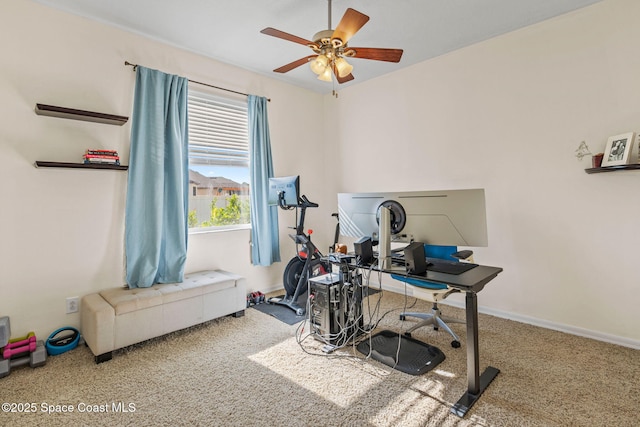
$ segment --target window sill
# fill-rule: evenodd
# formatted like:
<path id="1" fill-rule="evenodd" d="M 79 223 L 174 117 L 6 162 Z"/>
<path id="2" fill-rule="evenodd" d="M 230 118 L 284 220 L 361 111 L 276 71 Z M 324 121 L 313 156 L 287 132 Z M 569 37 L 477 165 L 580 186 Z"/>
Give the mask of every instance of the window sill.
<path id="1" fill-rule="evenodd" d="M 243 225 L 225 226 L 218 227 L 198 228 L 189 228 L 188 233 L 190 235 L 194 235 L 214 233 L 228 232 L 246 230 L 251 230 L 251 224 L 241 224 Z"/>

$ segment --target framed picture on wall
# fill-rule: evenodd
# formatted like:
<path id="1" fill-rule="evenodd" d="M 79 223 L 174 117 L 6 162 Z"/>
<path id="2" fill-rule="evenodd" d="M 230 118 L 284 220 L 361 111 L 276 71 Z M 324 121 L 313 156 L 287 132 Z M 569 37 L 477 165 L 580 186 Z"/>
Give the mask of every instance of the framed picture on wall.
<path id="1" fill-rule="evenodd" d="M 609 137 L 606 145 L 602 162 L 602 167 L 621 165 L 625 165 L 630 163 L 632 159 L 632 152 L 635 140 L 635 133 L 632 132 Z"/>

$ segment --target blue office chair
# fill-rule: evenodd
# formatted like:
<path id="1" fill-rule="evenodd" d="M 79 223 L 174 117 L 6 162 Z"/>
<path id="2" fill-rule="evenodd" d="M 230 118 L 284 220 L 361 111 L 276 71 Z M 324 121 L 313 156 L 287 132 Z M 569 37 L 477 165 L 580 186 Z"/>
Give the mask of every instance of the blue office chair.
<path id="1" fill-rule="evenodd" d="M 446 285 L 395 274 L 391 274 L 392 278 L 402 281 L 414 287 L 413 292 L 413 296 L 417 298 L 433 302 L 431 313 L 411 312 L 405 312 L 400 314 L 400 320 L 404 321 L 408 317 L 415 317 L 423 320 L 413 326 L 405 332 L 406 336 L 411 337 L 411 333 L 415 330 L 424 326 L 433 325 L 434 330 L 438 330 L 440 327 L 447 331 L 454 339 L 451 343 L 452 348 L 458 348 L 461 346 L 459 338 L 446 323 L 461 323 L 465 325 L 466 321 L 442 315 L 437 303 L 453 293 L 459 292 L 457 289 L 450 288 Z M 425 245 L 425 256 L 428 258 L 433 258 L 457 262 L 461 260 L 473 262 L 473 252 L 469 250 L 458 251 L 456 246 L 445 246 Z"/>

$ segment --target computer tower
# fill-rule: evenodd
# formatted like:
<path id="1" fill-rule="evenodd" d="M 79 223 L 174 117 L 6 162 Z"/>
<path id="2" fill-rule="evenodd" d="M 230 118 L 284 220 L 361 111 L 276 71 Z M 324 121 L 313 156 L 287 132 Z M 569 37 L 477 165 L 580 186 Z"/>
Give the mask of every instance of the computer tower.
<path id="1" fill-rule="evenodd" d="M 328 340 L 332 334 L 337 334 L 337 322 L 334 321 L 334 315 L 335 309 L 338 304 L 337 297 L 339 293 L 340 282 L 338 273 L 330 273 L 309 279 L 309 300 L 310 306 L 309 311 L 309 319 L 312 334 L 324 337 Z"/>
<path id="2" fill-rule="evenodd" d="M 424 243 L 420 242 L 413 242 L 404 248 L 404 255 L 407 273 L 417 275 L 424 274 L 427 270 L 427 265 L 424 247 Z"/>
<path id="3" fill-rule="evenodd" d="M 309 318 L 311 332 L 315 339 L 331 345 L 338 346 L 345 344 L 360 334 L 363 326 L 362 309 L 362 289 L 359 283 L 351 283 L 340 280 L 340 275 L 336 273 L 330 273 L 309 279 L 309 297 L 310 301 Z"/>

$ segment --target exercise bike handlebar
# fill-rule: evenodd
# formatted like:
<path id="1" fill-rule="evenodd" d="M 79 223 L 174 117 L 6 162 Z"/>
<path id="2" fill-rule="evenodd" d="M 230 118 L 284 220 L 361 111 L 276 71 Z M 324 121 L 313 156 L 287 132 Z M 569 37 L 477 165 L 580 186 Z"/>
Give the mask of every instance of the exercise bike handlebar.
<path id="1" fill-rule="evenodd" d="M 310 201 L 305 195 L 299 196 L 297 205 L 290 205 L 286 204 L 284 196 L 284 192 L 280 192 L 278 195 L 278 205 L 281 209 L 285 210 L 289 210 L 295 208 L 299 208 L 318 207 L 318 204 Z"/>
<path id="2" fill-rule="evenodd" d="M 296 227 L 296 234 L 300 235 L 304 235 L 304 223 L 306 211 L 306 208 L 311 207 L 318 207 L 318 204 L 310 201 L 304 194 L 299 199 L 298 207 L 301 209 L 299 222 Z"/>
<path id="3" fill-rule="evenodd" d="M 307 195 L 302 195 L 299 200 L 299 207 L 303 208 L 312 207 L 317 207 L 320 206 L 316 203 L 310 201 L 306 196 Z"/>

